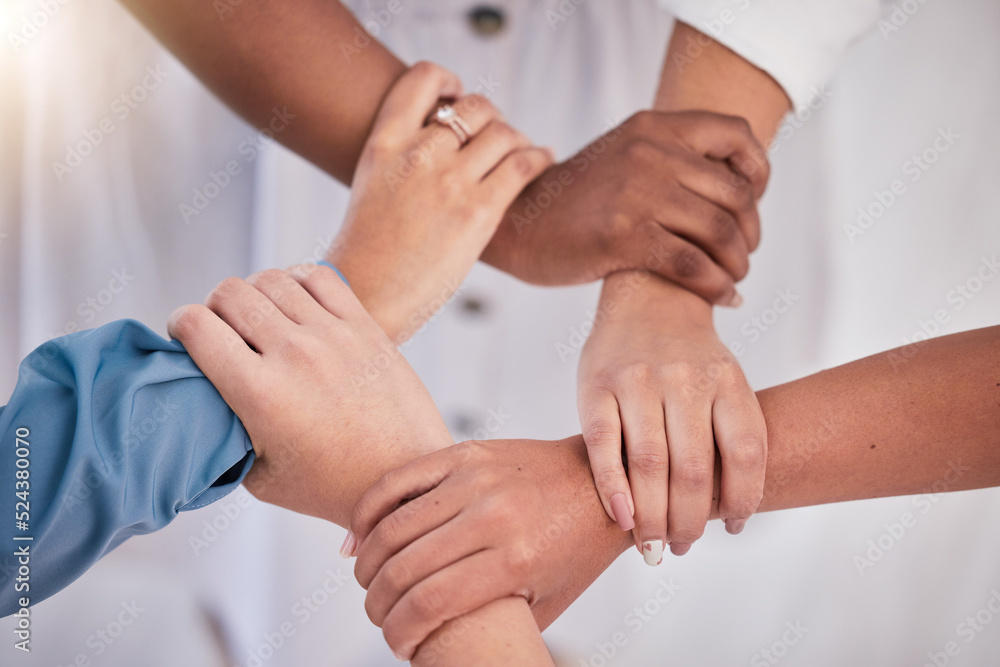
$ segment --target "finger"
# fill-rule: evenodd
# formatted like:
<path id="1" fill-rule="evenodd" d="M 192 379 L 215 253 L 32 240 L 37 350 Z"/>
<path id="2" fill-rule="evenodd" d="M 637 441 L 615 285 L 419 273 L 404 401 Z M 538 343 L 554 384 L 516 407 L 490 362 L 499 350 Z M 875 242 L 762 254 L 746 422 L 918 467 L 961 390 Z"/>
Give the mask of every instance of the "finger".
<path id="1" fill-rule="evenodd" d="M 269 269 L 252 275 L 247 278 L 247 282 L 275 304 L 282 313 L 293 322 L 303 325 L 308 324 L 314 324 L 326 322 L 329 315 L 325 309 L 304 289 L 302 285 L 286 272 L 276 269 Z"/>
<path id="2" fill-rule="evenodd" d="M 631 262 L 630 266 L 641 266 L 687 289 L 713 304 L 735 307 L 742 303 L 742 299 L 736 290 L 732 276 L 723 268 L 714 262 L 709 255 L 692 243 L 670 232 L 658 225 L 650 224 L 648 232 L 629 235 L 622 242 L 624 246 L 619 253 Z"/>
<path id="3" fill-rule="evenodd" d="M 733 534 L 740 533 L 747 520 L 756 510 L 763 496 L 767 451 L 766 424 L 756 396 L 740 373 L 716 398 L 713 408 L 713 419 L 715 438 L 721 457 L 721 485 L 719 509 L 720 518 L 724 520 L 728 531 Z"/>
<path id="4" fill-rule="evenodd" d="M 757 246 L 760 236 L 760 221 L 756 198 L 750 181 L 730 168 L 726 163 L 718 162 L 708 159 L 687 156 L 687 168 L 680 170 L 677 176 L 680 183 L 689 190 L 730 213 L 735 220 L 748 248 Z"/>
<path id="5" fill-rule="evenodd" d="M 382 627 L 387 615 L 407 591 L 436 573 L 483 549 L 484 541 L 481 522 L 470 514 L 460 514 L 433 530 L 414 540 L 398 553 L 394 555 L 379 568 L 368 586 L 365 606 L 369 617 L 375 625 Z"/>
<path id="6" fill-rule="evenodd" d="M 688 377 L 685 381 L 693 384 L 685 386 L 673 382 L 666 404 L 666 421 L 670 468 L 669 491 L 668 534 L 672 553 L 679 556 L 687 552 L 691 544 L 702 536 L 712 507 L 713 477 L 715 452 L 712 429 L 712 404 L 696 383 L 712 381 L 707 373 L 703 376 Z"/>
<path id="7" fill-rule="evenodd" d="M 462 84 L 457 75 L 444 68 L 429 62 L 418 62 L 399 78 L 386 96 L 379 111 L 371 135 L 378 135 L 397 141 L 407 141 L 417 134 L 424 126 L 428 116 L 441 98 L 457 98 L 462 92 Z"/>
<path id="8" fill-rule="evenodd" d="M 448 622 L 496 600 L 515 594 L 511 581 L 505 574 L 504 557 L 494 549 L 476 553 L 433 575 L 410 589 L 386 616 L 382 633 L 394 653 L 407 659 L 411 659 L 418 647 L 432 632 Z"/>
<path id="9" fill-rule="evenodd" d="M 292 328 L 292 323 L 266 296 L 243 280 L 236 278 L 228 278 L 219 284 L 206 298 L 205 305 L 223 320 L 250 345 L 259 352 L 287 338 Z"/>
<path id="10" fill-rule="evenodd" d="M 668 475 L 670 467 L 662 401 L 658 394 L 651 392 L 651 378 L 644 373 L 630 380 L 630 387 L 618 395 L 629 468 L 629 479 L 635 504 L 635 520 L 640 550 L 646 563 L 652 566 L 660 564 L 667 537 L 668 495 Z"/>
<path id="11" fill-rule="evenodd" d="M 634 529 L 634 506 L 628 478 L 625 472 L 622 454 L 623 443 L 618 404 L 613 393 L 603 388 L 587 386 L 581 388 L 579 402 L 581 425 L 595 484 L 605 510 L 610 518 L 615 521 L 624 532 Z"/>
<path id="12" fill-rule="evenodd" d="M 540 176 L 554 161 L 554 154 L 548 148 L 531 147 L 517 150 L 507 155 L 484 180 L 484 184 L 492 188 L 492 195 L 489 202 L 489 206 L 500 206 L 505 210 L 528 184 Z"/>
<path id="13" fill-rule="evenodd" d="M 174 311 L 168 320 L 168 332 L 171 337 L 181 342 L 196 364 L 227 401 L 239 394 L 239 389 L 256 385 L 261 359 L 234 330 L 213 312 L 203 305 L 187 305 Z"/>
<path id="14" fill-rule="evenodd" d="M 524 135 L 506 123 L 499 121 L 493 121 L 477 134 L 461 152 L 459 163 L 463 171 L 478 182 L 487 176 L 504 158 L 515 150 L 529 147 L 531 143 Z"/>
<path id="15" fill-rule="evenodd" d="M 743 279 L 749 268 L 749 248 L 736 220 L 730 212 L 679 184 L 671 184 L 667 187 L 660 187 L 652 201 L 659 199 L 664 203 L 657 208 L 656 221 L 667 231 L 679 235 L 700 248 L 735 280 Z"/>
<path id="16" fill-rule="evenodd" d="M 743 117 L 728 116 L 707 112 L 687 112 L 681 115 L 681 120 L 686 126 L 683 139 L 696 151 L 711 158 L 727 162 L 752 183 L 754 191 L 758 199 L 763 193 L 769 178 L 770 168 L 766 150 L 753 134 L 750 125 Z"/>
<path id="17" fill-rule="evenodd" d="M 288 275 L 302 286 L 309 296 L 327 312 L 337 318 L 354 322 L 370 319 L 369 315 L 348 285 L 330 268 L 322 265 L 305 264 L 293 266 L 288 269 Z"/>
<path id="18" fill-rule="evenodd" d="M 362 544 L 375 528 L 377 524 L 396 509 L 402 501 L 419 496 L 436 487 L 450 472 L 455 461 L 460 459 L 462 445 L 455 445 L 427 455 L 386 473 L 373 485 L 368 489 L 355 506 L 351 519 L 350 530 Z"/>
<path id="19" fill-rule="evenodd" d="M 375 525 L 371 532 L 362 538 L 357 553 L 358 560 L 355 566 L 355 576 L 361 586 L 367 589 L 386 562 L 416 540 L 453 519 L 460 511 L 462 506 L 454 494 L 437 493 L 438 489 L 434 488 L 395 508 Z"/>

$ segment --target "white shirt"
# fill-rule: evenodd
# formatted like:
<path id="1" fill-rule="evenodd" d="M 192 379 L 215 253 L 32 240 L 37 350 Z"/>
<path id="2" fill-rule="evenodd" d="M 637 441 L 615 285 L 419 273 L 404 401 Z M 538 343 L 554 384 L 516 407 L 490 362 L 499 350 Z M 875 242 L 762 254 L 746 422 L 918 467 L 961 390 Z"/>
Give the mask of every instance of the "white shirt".
<path id="1" fill-rule="evenodd" d="M 786 0 L 660 0 L 660 4 L 677 18 L 716 40 L 772 76 L 783 88 L 797 109 L 804 107 L 818 95 L 823 86 L 832 76 L 848 49 L 874 27 L 881 14 L 880 0 L 800 0 L 793 2 Z M 691 55 L 697 58 L 697 44 L 693 44 Z"/>

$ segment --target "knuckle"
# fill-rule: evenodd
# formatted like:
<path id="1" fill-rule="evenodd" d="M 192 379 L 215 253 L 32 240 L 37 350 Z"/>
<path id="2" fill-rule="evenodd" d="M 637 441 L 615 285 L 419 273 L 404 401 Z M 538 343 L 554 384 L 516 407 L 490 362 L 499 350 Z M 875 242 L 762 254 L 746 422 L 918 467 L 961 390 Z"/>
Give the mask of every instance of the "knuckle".
<path id="1" fill-rule="evenodd" d="M 514 546 L 504 551 L 503 558 L 504 565 L 506 572 L 513 580 L 517 584 L 522 584 L 530 575 L 536 566 L 537 558 L 535 551 L 527 545 L 523 545 Z"/>
<path id="2" fill-rule="evenodd" d="M 594 473 L 595 483 L 598 488 L 610 491 L 615 491 L 621 486 L 623 482 L 627 482 L 623 468 L 616 469 L 610 468 Z"/>
<path id="3" fill-rule="evenodd" d="M 752 130 L 749 122 L 746 118 L 739 116 L 728 115 L 724 116 L 719 116 L 721 120 L 726 123 L 733 132 L 741 134 L 747 137 L 752 137 Z"/>
<path id="4" fill-rule="evenodd" d="M 712 484 L 713 468 L 711 461 L 700 458 L 688 458 L 678 462 L 671 470 L 671 482 L 675 482 L 683 488 L 688 489 L 702 489 Z"/>
<path id="5" fill-rule="evenodd" d="M 659 119 L 659 115 L 654 110 L 645 109 L 637 112 L 630 117 L 626 124 L 632 131 L 638 134 L 646 134 L 652 131 L 655 127 Z"/>
<path id="6" fill-rule="evenodd" d="M 216 305 L 230 298 L 238 292 L 242 288 L 245 283 L 242 279 L 235 277 L 228 277 L 221 282 L 210 292 L 206 301 L 206 305 Z"/>
<path id="7" fill-rule="evenodd" d="M 700 391 L 702 387 L 704 375 L 697 364 L 682 361 L 678 361 L 662 367 L 662 382 L 666 385 L 677 389 L 683 392 Z"/>
<path id="8" fill-rule="evenodd" d="M 678 278 L 685 279 L 693 278 L 703 273 L 705 260 L 703 254 L 698 250 L 692 246 L 685 245 L 674 252 L 670 259 L 671 264 L 675 274 Z"/>
<path id="9" fill-rule="evenodd" d="M 205 317 L 209 315 L 210 311 L 202 305 L 191 304 L 182 307 L 177 310 L 172 317 L 172 332 L 176 338 L 182 339 L 187 337 L 196 335 L 201 328 Z"/>
<path id="10" fill-rule="evenodd" d="M 416 77 L 423 79 L 427 79 L 441 75 L 441 74 L 447 70 L 440 66 L 428 61 L 419 61 L 410 68 L 410 72 Z"/>
<path id="11" fill-rule="evenodd" d="M 252 286 L 280 283 L 286 275 L 284 271 L 274 268 L 270 268 L 256 273 L 246 280 Z"/>
<path id="12" fill-rule="evenodd" d="M 644 362 L 635 362 L 627 365 L 620 371 L 622 380 L 632 388 L 639 389 L 649 388 L 655 385 L 655 374 L 653 368 L 648 364 Z"/>
<path id="13" fill-rule="evenodd" d="M 739 437 L 728 447 L 724 457 L 724 465 L 731 465 L 738 470 L 762 470 L 766 462 L 766 446 L 763 440 L 756 435 L 746 434 Z"/>
<path id="14" fill-rule="evenodd" d="M 724 210 L 716 208 L 709 222 L 710 237 L 714 245 L 721 247 L 729 246 L 735 241 L 739 233 L 739 229 L 735 219 L 731 214 Z"/>
<path id="15" fill-rule="evenodd" d="M 474 93 L 462 98 L 460 106 L 460 112 L 467 112 L 474 113 L 482 110 L 492 116 L 496 115 L 495 108 L 488 98 L 480 94 Z"/>
<path id="16" fill-rule="evenodd" d="M 512 170 L 518 177 L 526 179 L 530 177 L 534 172 L 534 163 L 528 154 L 522 150 L 513 154 L 508 158 Z"/>
<path id="17" fill-rule="evenodd" d="M 661 155 L 660 149 L 653 143 L 643 138 L 634 138 L 627 143 L 624 149 L 625 155 L 629 162 L 644 164 L 648 164 Z"/>
<path id="18" fill-rule="evenodd" d="M 751 498 L 743 498 L 725 502 L 725 510 L 720 510 L 721 518 L 728 519 L 745 519 L 751 517 L 754 513 L 762 497 L 762 493 Z"/>
<path id="19" fill-rule="evenodd" d="M 384 577 L 386 587 L 392 592 L 401 592 L 407 590 L 412 582 L 412 571 L 408 566 L 397 558 L 390 561 L 383 566 L 381 575 Z"/>
<path id="20" fill-rule="evenodd" d="M 444 598 L 440 592 L 432 585 L 428 584 L 423 584 L 413 588 L 409 594 L 410 598 L 410 605 L 417 617 L 425 619 L 435 617 L 442 611 L 444 604 Z"/>
<path id="21" fill-rule="evenodd" d="M 705 523 L 699 523 L 697 524 L 683 525 L 671 531 L 670 540 L 673 543 L 691 543 L 695 542 L 703 536 L 705 528 Z"/>
<path id="22" fill-rule="evenodd" d="M 515 506 L 501 497 L 496 495 L 491 495 L 481 501 L 481 508 L 485 518 L 490 524 L 502 526 L 518 525 L 518 513 Z M 485 485 L 489 485 L 496 480 L 488 479 Z"/>
<path id="23" fill-rule="evenodd" d="M 602 446 L 611 445 L 620 446 L 621 442 L 621 432 L 620 427 L 608 420 L 604 419 L 597 419 L 587 424 L 583 434 L 585 442 L 590 446 Z"/>
<path id="24" fill-rule="evenodd" d="M 629 455 L 629 468 L 641 476 L 650 477 L 662 475 L 666 473 L 668 469 L 668 457 L 666 451 L 658 450 L 656 445 L 647 445 L 635 453 Z"/>

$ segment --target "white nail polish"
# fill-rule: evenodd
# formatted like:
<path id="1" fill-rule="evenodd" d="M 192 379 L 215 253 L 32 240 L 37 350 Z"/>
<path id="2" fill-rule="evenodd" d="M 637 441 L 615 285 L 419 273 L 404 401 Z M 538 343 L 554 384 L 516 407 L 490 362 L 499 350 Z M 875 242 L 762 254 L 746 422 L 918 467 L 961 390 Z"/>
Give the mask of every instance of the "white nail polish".
<path id="1" fill-rule="evenodd" d="M 664 544 L 662 540 L 644 541 L 642 551 L 644 560 L 647 565 L 654 566 L 658 565 L 662 560 L 664 548 Z"/>

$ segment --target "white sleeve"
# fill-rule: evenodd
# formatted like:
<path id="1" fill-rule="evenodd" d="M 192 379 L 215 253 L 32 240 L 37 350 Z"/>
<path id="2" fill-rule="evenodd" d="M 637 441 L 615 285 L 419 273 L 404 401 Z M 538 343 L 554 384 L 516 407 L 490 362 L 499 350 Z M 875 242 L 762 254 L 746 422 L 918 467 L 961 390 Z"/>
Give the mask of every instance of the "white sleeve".
<path id="1" fill-rule="evenodd" d="M 660 4 L 679 20 L 710 36 L 772 76 L 784 89 L 797 109 L 805 106 L 832 75 L 842 56 L 851 45 L 876 25 L 881 13 L 880 0 L 659 0 Z"/>

